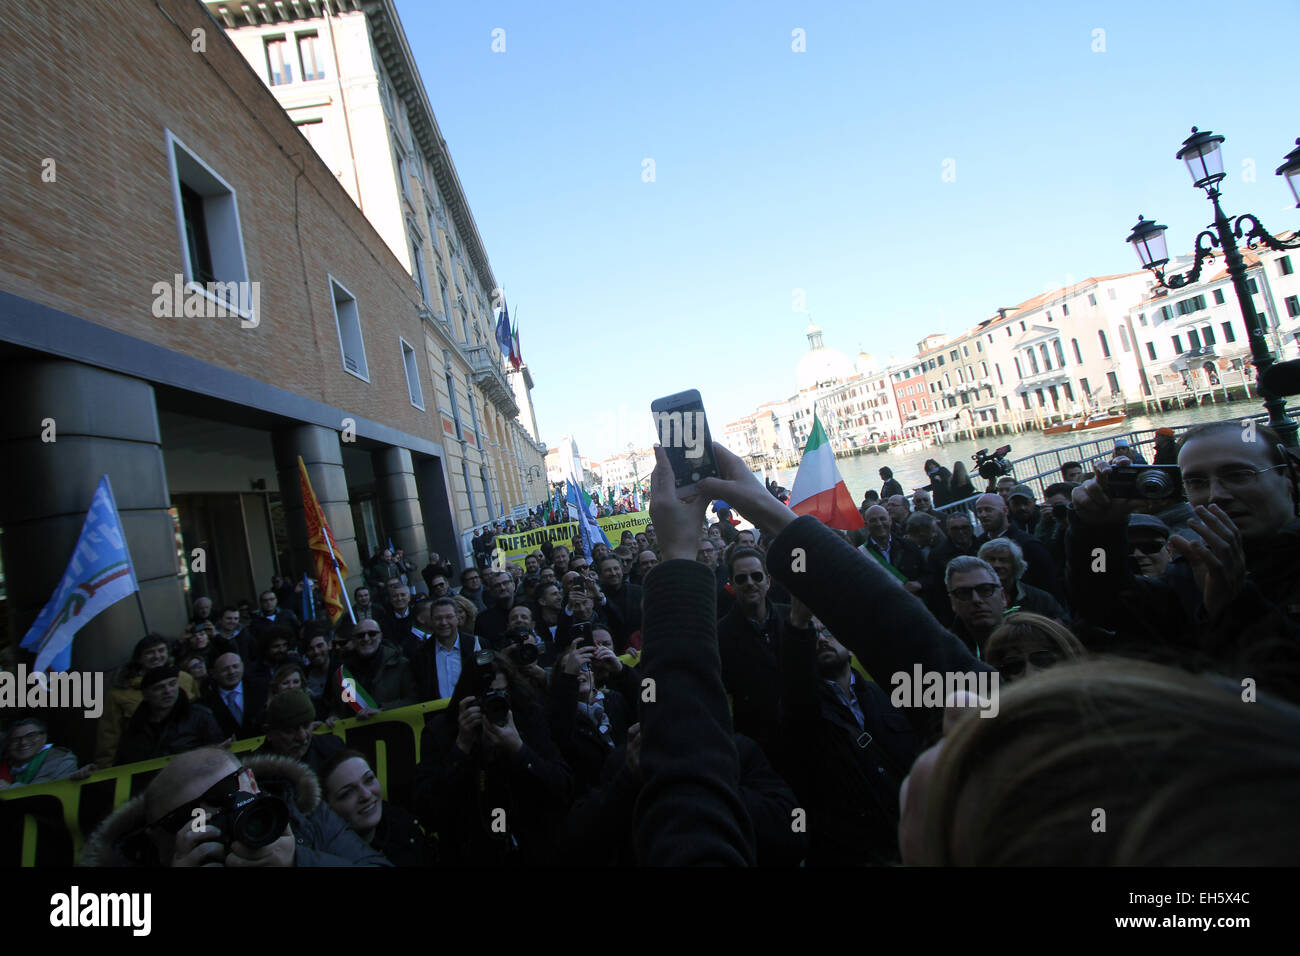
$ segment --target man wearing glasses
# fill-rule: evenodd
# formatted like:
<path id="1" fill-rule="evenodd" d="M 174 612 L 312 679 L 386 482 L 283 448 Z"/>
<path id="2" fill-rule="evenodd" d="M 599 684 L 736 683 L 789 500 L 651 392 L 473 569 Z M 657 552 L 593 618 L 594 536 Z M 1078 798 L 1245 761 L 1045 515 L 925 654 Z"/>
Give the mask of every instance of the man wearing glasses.
<path id="1" fill-rule="evenodd" d="M 764 555 L 756 549 L 739 547 L 733 551 L 729 565 L 729 583 L 737 604 L 717 622 L 723 684 L 733 697 L 733 724 L 735 732 L 749 736 L 758 742 L 770 759 L 777 760 L 774 748 L 780 733 L 779 708 L 781 681 L 779 655 L 784 629 L 789 626 L 790 606 L 771 603 L 767 597 L 771 582 L 766 570 Z"/>
<path id="2" fill-rule="evenodd" d="M 988 563 L 976 557 L 960 556 L 949 562 L 945 575 L 945 584 L 955 619 L 950 629 L 972 653 L 982 656 L 984 646 L 990 634 L 1001 623 L 1006 606 L 1005 594 L 997 574 Z"/>
<path id="3" fill-rule="evenodd" d="M 1300 521 L 1297 517 L 1296 467 L 1274 432 L 1263 426 L 1227 421 L 1200 426 L 1188 432 L 1179 443 L 1178 462 L 1183 488 L 1196 516 L 1187 523 L 1202 540 L 1192 541 L 1177 533 L 1169 538 L 1169 548 L 1185 561 L 1175 561 L 1164 575 L 1151 579 L 1135 576 L 1129 563 L 1128 521 L 1136 502 L 1108 495 L 1111 466 L 1098 464 L 1095 477 L 1072 491 L 1074 510 L 1067 542 L 1072 603 L 1075 612 L 1105 634 L 1111 651 L 1139 645 L 1146 654 L 1157 648 L 1183 657 L 1191 651 L 1230 673 L 1240 670 L 1257 679 L 1263 688 L 1271 673 L 1280 692 L 1300 698 L 1300 682 L 1293 676 L 1300 664 Z M 1194 593 L 1190 602 L 1179 595 L 1189 584 Z"/>
<path id="4" fill-rule="evenodd" d="M 307 766 L 275 757 L 250 757 L 245 765 L 224 749 L 206 747 L 177 756 L 156 776 L 144 793 L 121 807 L 97 829 L 88 841 L 81 862 L 87 866 L 223 866 L 234 867 L 339 866 L 390 866 L 385 857 L 371 849 L 319 798 L 320 786 Z M 227 846 L 214 822 L 228 796 L 239 791 L 256 794 L 265 790 L 287 804 L 289 822 L 279 839 L 265 847 L 251 848 L 236 840 Z"/>

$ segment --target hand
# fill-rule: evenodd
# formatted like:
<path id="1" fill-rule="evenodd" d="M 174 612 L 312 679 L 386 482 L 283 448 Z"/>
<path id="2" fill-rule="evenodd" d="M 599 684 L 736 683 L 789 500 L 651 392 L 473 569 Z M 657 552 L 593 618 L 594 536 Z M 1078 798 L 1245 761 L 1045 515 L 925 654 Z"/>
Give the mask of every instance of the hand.
<path id="1" fill-rule="evenodd" d="M 586 667 L 589 667 L 595 654 L 594 648 L 589 645 L 579 648 L 572 648 L 562 657 L 561 668 L 564 673 L 575 676 Z"/>
<path id="2" fill-rule="evenodd" d="M 456 742 L 456 746 L 466 755 L 470 754 L 479 736 L 483 724 L 481 710 L 477 705 L 475 697 L 470 696 L 462 699 L 459 708 L 458 725 L 459 729 Z"/>
<path id="3" fill-rule="evenodd" d="M 1204 606 L 1211 621 L 1217 621 L 1244 587 L 1246 576 L 1245 557 L 1239 531 L 1226 513 L 1216 504 L 1195 507 L 1198 517 L 1190 520 L 1187 524 L 1203 538 L 1203 542 L 1191 542 L 1179 535 L 1172 536 L 1169 544 L 1191 564 L 1198 587 L 1202 593 Z"/>
<path id="4" fill-rule="evenodd" d="M 923 590 L 923 586 L 918 581 L 909 581 L 904 583 L 904 589 L 913 594 L 920 594 Z"/>
<path id="5" fill-rule="evenodd" d="M 1092 525 L 1127 525 L 1128 516 L 1132 513 L 1135 502 L 1130 500 L 1110 498 L 1106 492 L 1108 477 L 1111 466 L 1102 462 L 1096 465 L 1095 476 L 1073 490 L 1071 496 L 1079 520 Z"/>
<path id="6" fill-rule="evenodd" d="M 483 734 L 485 742 L 489 747 L 495 748 L 500 747 L 505 749 L 507 753 L 512 754 L 518 753 L 523 748 L 523 742 L 515 726 L 512 712 L 507 712 L 507 721 L 505 725 L 500 727 L 488 721 L 483 721 Z"/>
<path id="7" fill-rule="evenodd" d="M 231 735 L 223 741 L 218 744 L 219 747 L 226 750 L 230 750 L 235 740 L 235 736 Z"/>
<path id="8" fill-rule="evenodd" d="M 367 706 L 355 714 L 355 717 L 359 720 L 367 720 L 380 715 L 383 711 Z"/>
<path id="9" fill-rule="evenodd" d="M 252 849 L 237 841 L 232 844 L 231 851 L 225 858 L 225 866 L 230 867 L 289 867 L 294 865 L 296 848 L 294 837 L 290 826 L 286 825 L 282 835 L 275 842 L 260 848 Z"/>
<path id="10" fill-rule="evenodd" d="M 603 674 L 619 674 L 623 668 L 623 664 L 612 648 L 605 645 L 601 645 L 595 648 L 593 663 L 593 668 Z"/>
<path id="11" fill-rule="evenodd" d="M 178 867 L 220 866 L 226 851 L 221 839 L 221 830 L 211 825 L 195 830 L 188 821 L 176 835 L 171 866 Z"/>
<path id="12" fill-rule="evenodd" d="M 720 443 L 715 442 L 713 448 L 720 477 L 702 479 L 698 484 L 700 491 L 711 499 L 723 499 L 757 527 L 765 537 L 773 538 L 796 518 L 793 512 L 767 491 L 759 478 L 753 475 L 741 459 Z M 691 545 L 693 558 L 696 544 Z"/>
<path id="13" fill-rule="evenodd" d="M 94 763 L 90 763 L 80 768 L 70 775 L 69 779 L 74 780 L 82 780 L 87 778 L 97 769 Z"/>
<path id="14" fill-rule="evenodd" d="M 655 524 L 658 539 L 662 547 L 663 561 L 683 559 L 694 561 L 697 554 L 701 528 L 710 499 L 707 494 L 697 494 L 684 500 L 678 497 L 673 472 L 666 453 L 661 446 L 655 445 L 656 464 L 651 476 L 651 521 Z M 702 491 L 704 481 L 699 483 Z"/>

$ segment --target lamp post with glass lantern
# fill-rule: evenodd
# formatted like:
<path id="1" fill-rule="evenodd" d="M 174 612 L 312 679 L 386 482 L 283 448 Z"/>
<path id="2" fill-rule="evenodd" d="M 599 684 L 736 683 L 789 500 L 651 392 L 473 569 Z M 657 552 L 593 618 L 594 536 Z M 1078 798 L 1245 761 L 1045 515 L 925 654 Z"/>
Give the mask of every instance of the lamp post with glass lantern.
<path id="1" fill-rule="evenodd" d="M 1269 348 L 1247 284 L 1246 269 L 1236 241 L 1244 237 L 1248 250 L 1262 244 L 1276 251 L 1300 249 L 1300 242 L 1284 242 L 1271 235 L 1253 214 L 1246 213 L 1230 220 L 1221 207 L 1218 185 L 1225 177 L 1220 146 L 1225 137 L 1194 128 L 1175 157 L 1185 162 L 1196 188 L 1204 188 L 1214 208 L 1214 223 L 1197 236 L 1195 261 L 1192 269 L 1184 275 L 1166 277 L 1162 267 L 1169 261 L 1165 237 L 1166 227 L 1140 217 L 1127 239 L 1134 247 L 1143 268 L 1151 270 L 1161 285 L 1173 291 L 1199 280 L 1204 263 L 1222 251 L 1247 331 L 1258 387 L 1269 415 L 1269 426 L 1277 432 L 1287 447 L 1297 448 L 1297 424 L 1286 416 L 1285 404 L 1281 396 L 1273 394 L 1263 385 L 1264 374 L 1277 362 Z M 1290 153 L 1275 173 L 1284 176 L 1300 208 L 1300 142 L 1298 138 L 1297 149 Z"/>

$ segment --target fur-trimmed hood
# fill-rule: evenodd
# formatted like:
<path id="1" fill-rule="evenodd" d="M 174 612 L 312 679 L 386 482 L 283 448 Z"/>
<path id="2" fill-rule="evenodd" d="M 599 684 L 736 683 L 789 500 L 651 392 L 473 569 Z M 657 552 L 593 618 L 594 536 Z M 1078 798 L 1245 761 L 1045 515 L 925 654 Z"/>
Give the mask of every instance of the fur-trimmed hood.
<path id="1" fill-rule="evenodd" d="M 307 766 L 291 758 L 277 755 L 248 753 L 241 760 L 242 765 L 252 770 L 260 790 L 281 797 L 302 816 L 310 815 L 321 802 L 321 786 L 315 773 Z M 122 850 L 122 843 L 145 825 L 144 795 L 140 794 L 117 809 L 98 826 L 88 840 L 76 865 L 86 867 L 121 867 L 137 865 Z"/>

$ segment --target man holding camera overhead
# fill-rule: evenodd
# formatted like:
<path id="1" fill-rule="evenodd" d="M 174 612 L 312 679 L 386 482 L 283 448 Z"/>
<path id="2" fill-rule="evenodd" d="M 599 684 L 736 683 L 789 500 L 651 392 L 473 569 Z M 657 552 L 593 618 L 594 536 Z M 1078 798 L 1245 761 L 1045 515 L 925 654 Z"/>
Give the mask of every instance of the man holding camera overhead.
<path id="1" fill-rule="evenodd" d="M 320 787 L 313 773 L 304 765 L 284 757 L 252 757 L 244 764 L 226 750 L 207 746 L 178 756 L 159 773 L 143 794 L 126 803 L 101 824 L 88 841 L 79 864 L 85 866 L 183 867 L 202 866 L 255 867 L 317 866 L 388 866 L 386 858 L 366 845 L 334 812 L 320 801 Z"/>

